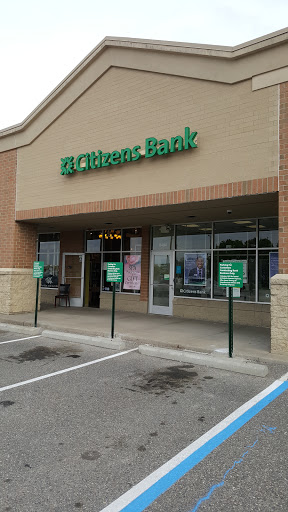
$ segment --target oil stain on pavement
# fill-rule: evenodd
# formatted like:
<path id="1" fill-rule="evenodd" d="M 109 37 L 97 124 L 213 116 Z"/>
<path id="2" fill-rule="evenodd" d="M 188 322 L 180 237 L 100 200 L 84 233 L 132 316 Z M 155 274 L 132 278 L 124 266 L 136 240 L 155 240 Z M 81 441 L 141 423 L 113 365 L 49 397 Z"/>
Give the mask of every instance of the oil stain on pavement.
<path id="1" fill-rule="evenodd" d="M 53 349 L 46 346 L 39 346 L 22 352 L 16 356 L 13 355 L 9 356 L 9 359 L 18 361 L 20 363 L 31 361 L 37 361 L 49 358 L 54 358 L 58 356 L 66 354 L 72 351 L 70 347 L 61 347 Z M 74 357 L 72 358 L 81 357 L 77 354 L 70 354 L 65 357 Z M 73 352 L 79 352 L 79 350 L 75 350 L 73 347 Z"/>
<path id="2" fill-rule="evenodd" d="M 14 404 L 15 403 L 14 401 L 6 400 L 4 401 L 0 401 L 0 406 L 2 406 L 4 408 L 8 407 Z"/>
<path id="3" fill-rule="evenodd" d="M 152 393 L 159 395 L 171 390 L 183 392 L 183 387 L 189 387 L 189 384 L 193 384 L 198 375 L 197 371 L 191 371 L 194 367 L 194 365 L 185 365 L 180 366 L 173 366 L 162 369 L 158 369 L 143 375 L 132 385 L 134 389 L 129 389 L 135 392 L 137 387 L 140 391 Z"/>

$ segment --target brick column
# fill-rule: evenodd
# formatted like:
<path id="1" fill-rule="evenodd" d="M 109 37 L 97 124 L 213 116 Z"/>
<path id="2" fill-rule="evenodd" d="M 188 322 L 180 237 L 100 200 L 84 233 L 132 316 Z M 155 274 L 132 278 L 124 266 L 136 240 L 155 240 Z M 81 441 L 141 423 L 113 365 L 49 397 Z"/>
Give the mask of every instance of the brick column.
<path id="1" fill-rule="evenodd" d="M 279 127 L 279 154 L 280 158 L 279 173 L 279 273 L 271 279 L 271 352 L 275 352 L 288 351 L 288 82 L 280 84 Z"/>
<path id="2" fill-rule="evenodd" d="M 141 268 L 141 282 L 140 301 L 144 301 L 148 302 L 149 294 L 149 274 L 150 252 L 150 226 L 142 226 L 142 245 Z"/>
<path id="3" fill-rule="evenodd" d="M 279 173 L 279 274 L 288 274 L 288 82 L 285 83 L 280 85 L 280 100 L 279 123 L 279 154 L 280 158 Z"/>
<path id="4" fill-rule="evenodd" d="M 32 276 L 33 261 L 36 259 L 36 253 L 37 231 L 35 225 L 15 222 L 16 182 L 17 158 L 17 150 L 11 150 L 0 153 L 0 248 L 0 312 L 5 313 L 13 313 L 27 311 L 33 311 L 35 307 L 35 291 L 36 281 Z"/>

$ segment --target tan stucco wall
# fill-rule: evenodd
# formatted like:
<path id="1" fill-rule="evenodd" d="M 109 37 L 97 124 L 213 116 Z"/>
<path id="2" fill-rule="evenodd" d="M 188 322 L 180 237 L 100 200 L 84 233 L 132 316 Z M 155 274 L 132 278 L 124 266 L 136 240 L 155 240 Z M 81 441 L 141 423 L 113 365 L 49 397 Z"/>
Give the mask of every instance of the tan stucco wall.
<path id="1" fill-rule="evenodd" d="M 37 280 L 32 277 L 33 271 L 28 269 L 0 269 L 0 313 L 7 314 L 26 312 L 31 312 L 35 311 L 36 285 Z M 39 288 L 39 305 L 40 307 L 41 291 Z"/>
<path id="2" fill-rule="evenodd" d="M 232 85 L 167 75 L 117 68 L 110 69 L 73 104 L 30 145 L 18 149 L 17 190 L 17 210 L 54 206 L 155 193 L 277 175 L 278 153 L 277 141 L 278 133 L 278 85 L 252 92 L 250 80 Z M 98 150 L 107 151 L 119 150 L 139 144 L 144 149 L 145 138 L 153 136 L 160 139 L 184 134 L 185 125 L 198 132 L 198 149 L 141 160 L 94 171 L 89 171 L 68 176 L 60 176 L 60 158 Z"/>
<path id="3" fill-rule="evenodd" d="M 54 305 L 55 301 L 55 295 L 57 295 L 58 291 L 58 289 L 52 289 L 42 288 L 41 291 L 41 309 L 42 309 L 48 306 Z"/>
<path id="4" fill-rule="evenodd" d="M 288 274 L 277 274 L 271 278 L 271 352 L 288 352 Z"/>
<path id="5" fill-rule="evenodd" d="M 200 320 L 206 320 L 214 322 L 223 322 L 228 323 L 228 305 L 226 301 L 198 299 L 174 298 L 173 303 L 173 315 L 179 317 Z M 238 302 L 234 301 L 233 308 L 233 319 L 234 323 L 240 325 L 266 327 L 270 327 L 270 304 L 265 304 Z"/>
<path id="6" fill-rule="evenodd" d="M 115 309 L 119 311 L 124 311 L 142 313 L 148 313 L 148 303 L 145 301 L 140 301 L 140 296 L 135 294 L 116 294 L 115 299 Z M 112 310 L 112 293 L 100 293 L 100 310 Z"/>

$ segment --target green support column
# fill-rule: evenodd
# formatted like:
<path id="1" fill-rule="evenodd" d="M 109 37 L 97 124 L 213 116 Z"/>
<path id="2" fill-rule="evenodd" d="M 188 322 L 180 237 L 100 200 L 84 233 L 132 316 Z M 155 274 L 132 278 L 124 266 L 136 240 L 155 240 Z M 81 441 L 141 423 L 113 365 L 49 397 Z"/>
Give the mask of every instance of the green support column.
<path id="1" fill-rule="evenodd" d="M 111 329 L 111 337 L 113 340 L 114 336 L 114 327 L 115 309 L 115 282 L 113 282 L 113 287 L 112 304 L 112 312 Z"/>
<path id="2" fill-rule="evenodd" d="M 37 327 L 37 323 L 38 307 L 39 291 L 39 278 L 37 278 L 36 296 L 35 315 L 34 327 Z"/>
<path id="3" fill-rule="evenodd" d="M 229 287 L 229 357 L 232 358 L 233 356 L 233 288 L 231 287 Z"/>

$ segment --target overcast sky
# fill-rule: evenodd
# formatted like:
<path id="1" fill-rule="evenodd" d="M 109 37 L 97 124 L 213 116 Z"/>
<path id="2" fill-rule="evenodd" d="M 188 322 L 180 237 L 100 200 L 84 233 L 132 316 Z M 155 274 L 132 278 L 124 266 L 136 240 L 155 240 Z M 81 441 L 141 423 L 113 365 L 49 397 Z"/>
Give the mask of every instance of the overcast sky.
<path id="1" fill-rule="evenodd" d="M 288 25 L 288 0 L 157 0 L 100 0 L 0 0 L 0 49 L 1 67 L 0 90 L 0 129 L 13 125 L 22 121 L 81 60 L 107 35 L 114 36 L 169 40 L 195 43 L 225 45 L 235 45 L 283 28 Z"/>

